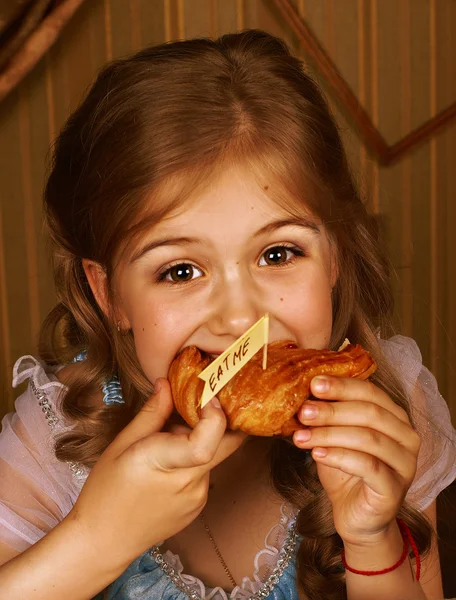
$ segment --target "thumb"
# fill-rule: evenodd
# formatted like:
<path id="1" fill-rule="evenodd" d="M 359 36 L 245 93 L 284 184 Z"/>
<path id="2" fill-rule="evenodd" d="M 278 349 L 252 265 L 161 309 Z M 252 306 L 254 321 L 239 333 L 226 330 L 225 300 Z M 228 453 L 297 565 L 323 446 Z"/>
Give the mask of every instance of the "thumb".
<path id="1" fill-rule="evenodd" d="M 153 433 L 161 431 L 164 425 L 169 418 L 173 410 L 173 403 L 170 385 L 167 379 L 163 378 L 159 378 L 155 383 L 154 394 L 148 398 L 138 413 L 134 418 L 121 432 L 116 438 L 111 445 L 112 449 L 116 455 L 119 455 L 134 443 L 143 438 Z"/>

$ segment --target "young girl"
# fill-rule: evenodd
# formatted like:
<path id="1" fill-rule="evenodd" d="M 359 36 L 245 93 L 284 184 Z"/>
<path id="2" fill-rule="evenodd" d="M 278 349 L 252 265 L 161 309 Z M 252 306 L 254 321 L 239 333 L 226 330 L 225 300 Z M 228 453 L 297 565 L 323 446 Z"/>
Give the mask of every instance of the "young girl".
<path id="1" fill-rule="evenodd" d="M 15 599 L 88 599 L 102 592 L 109 600 L 227 598 L 391 600 L 439 599 L 443 597 L 436 545 L 431 540 L 437 494 L 455 478 L 455 436 L 446 406 L 413 341 L 399 336 L 386 341 L 391 308 L 386 267 L 364 207 L 354 187 L 337 130 L 318 89 L 281 41 L 261 31 L 248 31 L 215 40 L 200 39 L 156 46 L 107 66 L 60 135 L 45 193 L 45 211 L 52 243 L 58 303 L 43 325 L 39 360 L 26 355 L 14 367 L 14 385 L 29 379 L 29 388 L 17 401 L 15 414 L 5 417 L 0 443 L 0 598 Z M 304 348 L 337 348 L 346 337 L 372 352 L 379 366 L 370 382 L 323 377 L 312 380 L 313 400 L 306 401 L 298 416 L 304 427 L 290 439 L 249 438 L 238 432 L 227 432 L 224 414 L 214 398 L 192 432 L 176 418 L 166 373 L 181 348 L 192 344 L 213 355 L 221 353 L 266 312 L 271 316 L 270 340 L 292 339 Z"/>

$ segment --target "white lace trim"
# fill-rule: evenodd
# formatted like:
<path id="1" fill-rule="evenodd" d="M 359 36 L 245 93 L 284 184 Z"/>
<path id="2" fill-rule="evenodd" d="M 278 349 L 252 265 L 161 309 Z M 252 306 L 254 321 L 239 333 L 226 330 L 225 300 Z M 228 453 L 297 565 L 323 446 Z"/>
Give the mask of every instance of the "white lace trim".
<path id="1" fill-rule="evenodd" d="M 59 405 L 59 394 L 64 393 L 68 388 L 62 383 L 57 380 L 50 379 L 49 375 L 57 372 L 62 367 L 53 369 L 50 366 L 45 369 L 44 365 L 41 361 L 30 355 L 26 355 L 17 360 L 13 369 L 13 387 L 16 387 L 28 379 L 31 389 L 39 404 L 46 420 L 53 433 L 63 433 L 72 429 L 66 424 L 60 414 Z M 89 473 L 89 469 L 77 463 L 69 462 L 67 464 L 78 486 L 81 488 L 87 478 Z"/>
<path id="2" fill-rule="evenodd" d="M 265 538 L 265 547 L 254 557 L 254 569 L 252 577 L 244 577 L 241 584 L 228 593 L 221 587 L 209 588 L 199 578 L 183 573 L 184 568 L 179 556 L 168 550 L 162 554 L 168 565 L 172 567 L 183 583 L 190 587 L 192 591 L 207 600 L 246 600 L 256 594 L 275 568 L 280 554 L 288 534 L 289 527 L 296 516 L 297 510 L 285 502 L 281 507 L 281 517 L 280 522 L 272 527 Z"/>
<path id="3" fill-rule="evenodd" d="M 46 393 L 49 389 L 53 389 L 58 392 L 67 390 L 66 386 L 59 381 L 50 379 L 49 374 L 53 374 L 59 370 L 58 368 L 54 370 L 48 366 L 45 367 L 44 363 L 33 356 L 29 355 L 25 355 L 17 360 L 13 368 L 13 379 L 12 384 L 14 388 L 16 387 L 29 378 L 38 390 L 39 389 Z"/>

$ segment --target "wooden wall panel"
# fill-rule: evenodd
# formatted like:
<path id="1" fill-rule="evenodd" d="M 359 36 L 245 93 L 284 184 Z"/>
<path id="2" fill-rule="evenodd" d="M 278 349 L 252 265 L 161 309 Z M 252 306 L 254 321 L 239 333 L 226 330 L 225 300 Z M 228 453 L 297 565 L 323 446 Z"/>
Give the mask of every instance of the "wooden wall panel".
<path id="1" fill-rule="evenodd" d="M 178 20 L 180 24 L 180 38 L 203 37 L 210 37 L 212 34 L 213 23 L 212 18 L 211 5 L 213 6 L 212 0 L 198 0 L 198 10 L 196 11 L 191 3 L 179 0 L 179 16 Z"/>
<path id="2" fill-rule="evenodd" d="M 86 21 L 88 26 L 90 39 L 89 44 L 92 70 L 95 76 L 103 65 L 112 57 L 111 41 L 110 16 L 107 9 L 107 2 L 96 2 L 86 3 L 85 9 L 90 13 L 86 17 Z"/>
<path id="3" fill-rule="evenodd" d="M 456 355 L 451 349 L 451 342 L 456 343 L 456 331 L 450 327 L 454 307 L 449 302 L 450 287 L 454 285 L 447 276 L 455 262 L 455 248 L 449 250 L 445 233 L 449 219 L 456 223 L 456 216 L 452 208 L 454 204 L 454 178 L 449 175 L 454 168 L 456 157 L 451 152 L 451 140 L 455 140 L 456 130 L 454 125 L 445 130 L 432 141 L 435 145 L 434 165 L 435 177 L 436 231 L 435 230 L 437 253 L 435 260 L 436 273 L 431 285 L 435 295 L 435 316 L 434 320 L 435 338 L 435 350 L 431 350 L 437 357 L 432 365 L 443 388 L 451 396 L 451 387 L 456 375 Z M 434 89 L 431 95 L 434 103 L 433 112 L 438 111 L 448 106 L 456 95 L 456 87 L 453 80 L 456 75 L 456 61 L 447 58 L 455 55 L 455 47 L 452 32 L 452 11 L 455 15 L 455 3 L 438 3 L 432 2 L 434 24 L 430 23 L 434 30 L 434 50 L 433 54 L 434 72 Z M 453 278 L 456 274 L 453 267 Z"/>
<path id="4" fill-rule="evenodd" d="M 12 396 L 10 381 L 10 376 L 11 370 L 10 366 L 11 356 L 10 342 L 9 319 L 9 308 L 7 298 L 6 262 L 4 238 L 3 233 L 5 219 L 2 200 L 0 204 L 0 403 L 1 415 L 10 410 L 11 404 L 10 399 Z"/>
<path id="5" fill-rule="evenodd" d="M 141 38 L 143 46 L 161 43 L 165 41 L 165 9 L 163 0 L 141 0 L 140 6 L 141 22 Z"/>
<path id="6" fill-rule="evenodd" d="M 14 357 L 30 351 L 34 346 L 31 326 L 29 292 L 30 285 L 28 264 L 27 263 L 26 208 L 22 177 L 23 159 L 21 152 L 21 139 L 20 120 L 21 104 L 20 100 L 21 90 L 17 88 L 5 101 L 0 117 L 0 138 L 3 142 L 1 149 L 0 187 L 2 210 L 2 252 L 4 260 L 4 274 L 6 285 L 2 286 L 4 294 L 3 300 L 7 311 L 7 321 L 4 325 L 4 335 L 8 336 L 7 349 L 10 353 L 6 357 L 4 368 L 6 372 L 11 372 Z M 6 406 L 11 409 L 11 394 L 8 392 Z"/>
<path id="7" fill-rule="evenodd" d="M 403 110 L 401 112 L 402 94 L 408 94 L 408 90 L 400 84 L 405 70 L 409 69 L 407 52 L 400 53 L 401 39 L 404 35 L 408 38 L 406 44 L 410 42 L 407 25 L 403 27 L 409 17 L 409 11 L 405 11 L 402 19 L 397 19 L 397 4 L 376 1 L 375 9 L 377 21 L 372 26 L 378 32 L 376 46 L 376 63 L 371 66 L 371 79 L 376 72 L 377 85 L 372 90 L 372 102 L 375 96 L 376 115 L 378 126 L 388 144 L 393 143 L 403 135 L 402 130 Z M 401 204 L 403 164 L 397 163 L 388 168 L 379 168 L 376 191 L 378 211 L 382 216 L 383 231 L 386 236 L 391 264 L 396 273 L 391 279 L 396 303 L 400 303 L 403 291 L 403 280 L 404 270 L 411 268 L 402 262 L 402 246 L 404 221 L 402 212 L 396 209 Z M 398 330 L 402 329 L 402 316 L 397 311 L 395 324 Z M 406 97 L 406 110 L 410 110 L 409 96 Z M 392 97 L 392 90 L 396 91 Z"/>
<path id="8" fill-rule="evenodd" d="M 342 75 L 357 96 L 359 94 L 360 84 L 360 76 L 358 55 L 362 52 L 360 48 L 359 27 L 358 0 L 351 0 L 341 3 L 336 0 L 331 0 L 327 5 L 327 35 L 331 56 L 339 56 L 338 67 Z M 346 118 L 341 108 L 337 107 L 335 112 L 339 124 L 344 134 L 345 147 L 357 181 L 361 181 L 362 175 L 360 149 L 361 145 L 353 122 Z"/>
<path id="9" fill-rule="evenodd" d="M 239 14 L 238 7 L 238 3 L 232 0 L 228 2 L 221 0 L 212 0 L 213 9 L 215 13 L 216 35 L 218 36 L 223 34 L 237 31 L 239 29 L 238 24 Z"/>
<path id="10" fill-rule="evenodd" d="M 64 42 L 64 54 L 66 77 L 68 89 L 69 109 L 66 113 L 72 113 L 81 102 L 94 78 L 95 72 L 93 61 L 93 51 L 91 47 L 91 31 L 89 25 L 91 15 L 90 8 L 90 3 L 84 3 L 66 27 Z"/>
<path id="11" fill-rule="evenodd" d="M 114 59 L 125 56 L 136 49 L 133 47 L 132 24 L 130 6 L 130 0 L 109 0 L 107 10 L 110 10 L 111 28 L 112 50 Z"/>
<path id="12" fill-rule="evenodd" d="M 45 176 L 50 143 L 52 139 L 50 129 L 46 83 L 46 62 L 42 61 L 32 72 L 24 82 L 22 92 L 25 98 L 25 108 L 28 112 L 30 144 L 29 152 L 30 159 L 31 201 L 32 205 L 34 228 L 33 259 L 36 275 L 33 282 L 34 290 L 33 294 L 38 307 L 39 321 L 43 320 L 42 315 L 47 313 L 55 302 L 52 277 L 49 267 L 49 262 L 45 239 L 42 233 L 42 192 Z M 32 335 L 35 340 L 38 332 L 35 324 Z"/>
<path id="13" fill-rule="evenodd" d="M 431 213 L 430 209 L 431 183 L 431 163 L 430 144 L 426 143 L 412 152 L 412 234 L 413 254 L 412 258 L 414 313 L 414 335 L 423 353 L 429 360 L 431 347 L 431 324 L 430 319 L 431 297 L 430 289 L 431 267 Z M 429 13 L 429 0 L 414 0 L 412 4 L 411 17 L 411 105 L 410 121 L 413 129 L 430 117 L 430 99 L 429 86 L 430 82 Z"/>
<path id="14" fill-rule="evenodd" d="M 406 155 L 400 163 L 401 175 L 400 190 L 398 200 L 399 210 L 391 211 L 390 223 L 401 222 L 401 227 L 394 230 L 393 235 L 398 236 L 400 244 L 399 257 L 396 267 L 400 281 L 399 292 L 396 296 L 396 301 L 399 326 L 405 335 L 411 336 L 413 332 L 413 317 L 414 311 L 413 288 L 413 273 L 412 269 L 413 249 L 411 228 L 412 224 L 411 216 L 412 212 L 412 159 L 410 155 Z M 401 82 L 399 87 L 400 101 L 398 109 L 401 119 L 399 138 L 407 134 L 411 128 L 411 104 L 412 100 L 411 87 L 411 46 L 410 42 L 411 34 L 411 0 L 402 0 L 399 7 L 399 17 L 402 24 L 402 29 L 398 49 L 398 54 L 400 62 Z"/>
<path id="15" fill-rule="evenodd" d="M 456 178 L 454 174 L 454 166 L 456 162 L 456 124 L 453 124 L 444 134 L 446 138 L 445 152 L 449 169 L 445 170 L 448 180 L 448 186 L 446 199 L 447 209 L 446 227 L 443 233 L 446 245 L 445 252 L 448 257 L 444 288 L 442 292 L 446 299 L 446 308 L 444 325 L 447 333 L 444 351 L 447 361 L 447 375 L 448 379 L 445 391 L 448 398 L 456 404 L 456 277 L 456 255 L 454 225 L 456 221 Z M 456 2 L 451 2 L 449 20 L 451 24 L 450 29 L 451 51 L 449 56 L 456 57 L 456 37 L 454 33 L 456 29 Z M 447 60 L 447 79 L 449 83 L 450 94 L 456 97 L 456 61 Z M 456 414 L 456 408 L 452 414 Z"/>
<path id="16" fill-rule="evenodd" d="M 444 253 L 447 258 L 444 276 L 444 284 L 441 292 L 445 299 L 445 312 L 442 327 L 445 334 L 443 340 L 441 351 L 445 361 L 446 382 L 443 391 L 449 403 L 453 408 L 453 420 L 456 416 L 456 295 L 456 251 L 455 244 L 456 204 L 456 177 L 454 177 L 454 165 L 456 165 L 456 125 L 454 125 L 444 133 L 445 145 L 443 153 L 446 157 L 446 163 L 448 167 L 443 175 L 447 180 L 447 187 L 445 199 L 446 207 L 446 222 L 441 234 L 445 241 Z M 456 77 L 450 80 L 454 92 L 456 95 Z M 452 25 L 456 27 L 456 9 L 453 14 Z M 456 55 L 456 45 L 453 37 L 453 55 Z"/>
<path id="17" fill-rule="evenodd" d="M 47 75 L 48 81 L 48 100 L 50 112 L 50 122 L 52 122 L 53 140 L 64 124 L 69 115 L 70 97 L 69 95 L 68 74 L 66 58 L 65 37 L 61 37 L 54 45 L 48 54 L 48 71 Z"/>
<path id="18" fill-rule="evenodd" d="M 456 123 L 391 167 L 379 169 L 360 142 L 353 124 L 325 86 L 313 63 L 300 48 L 296 36 L 288 29 L 270 0 L 92 0 L 83 4 L 50 52 L 0 107 L 0 395 L 0 415 L 12 407 L 11 367 L 18 355 L 35 351 L 37 328 L 54 301 L 52 281 L 41 225 L 41 202 L 49 147 L 73 108 L 77 106 L 104 63 L 112 58 L 122 57 L 149 44 L 195 36 L 213 36 L 250 27 L 262 28 L 285 39 L 322 85 L 342 133 L 352 169 L 370 209 L 378 215 L 386 235 L 392 264 L 397 274 L 393 281 L 397 305 L 397 325 L 404 333 L 417 339 L 427 365 L 433 368 L 456 418 L 456 241 L 453 228 L 456 221 Z M 456 2 L 447 0 L 294 0 L 295 6 L 308 23 L 389 144 L 394 142 L 456 99 Z"/>

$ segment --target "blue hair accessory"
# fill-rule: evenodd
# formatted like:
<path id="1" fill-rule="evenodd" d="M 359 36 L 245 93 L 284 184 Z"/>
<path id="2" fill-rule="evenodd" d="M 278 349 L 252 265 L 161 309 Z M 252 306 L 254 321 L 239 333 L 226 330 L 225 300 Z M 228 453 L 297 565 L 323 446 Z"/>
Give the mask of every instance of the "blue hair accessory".
<path id="1" fill-rule="evenodd" d="M 86 359 L 87 355 L 88 354 L 84 351 L 76 355 L 71 362 L 73 363 L 80 362 L 81 362 Z"/>
<path id="2" fill-rule="evenodd" d="M 124 403 L 121 386 L 118 377 L 114 374 L 109 380 L 105 381 L 102 387 L 103 395 L 103 402 L 107 405 L 118 404 L 122 404 Z M 83 351 L 76 355 L 72 361 L 73 363 L 80 362 L 84 361 L 87 357 L 87 352 Z"/>
<path id="3" fill-rule="evenodd" d="M 103 400 L 106 405 L 118 404 L 122 404 L 124 403 L 121 386 L 119 381 L 116 375 L 113 375 L 112 378 L 103 384 L 102 389 L 104 395 Z"/>

